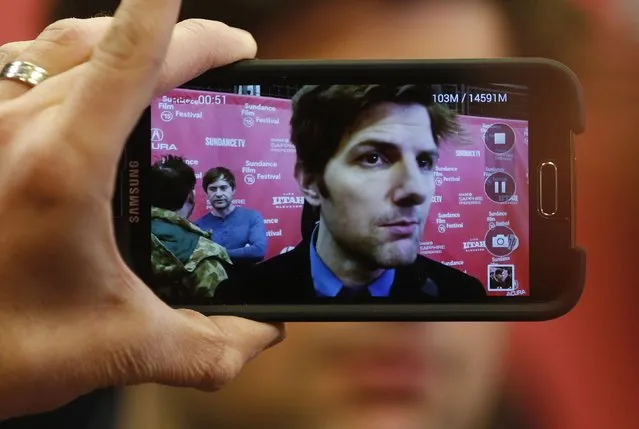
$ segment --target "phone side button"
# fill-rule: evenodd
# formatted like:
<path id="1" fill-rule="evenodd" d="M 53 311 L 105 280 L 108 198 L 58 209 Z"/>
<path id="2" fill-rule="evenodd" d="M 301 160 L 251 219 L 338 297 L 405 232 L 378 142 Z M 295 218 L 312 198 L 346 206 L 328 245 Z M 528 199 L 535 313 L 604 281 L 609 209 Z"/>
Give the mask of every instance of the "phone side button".
<path id="1" fill-rule="evenodd" d="M 539 181 L 539 210 L 542 215 L 546 217 L 551 217 L 557 214 L 558 208 L 558 170 L 556 165 L 552 162 L 543 162 L 539 167 L 538 173 Z"/>

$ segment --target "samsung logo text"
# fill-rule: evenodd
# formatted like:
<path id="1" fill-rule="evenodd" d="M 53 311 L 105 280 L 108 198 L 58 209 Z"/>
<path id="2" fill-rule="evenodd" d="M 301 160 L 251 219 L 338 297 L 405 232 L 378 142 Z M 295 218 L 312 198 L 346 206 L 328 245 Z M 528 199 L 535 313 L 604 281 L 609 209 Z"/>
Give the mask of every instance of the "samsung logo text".
<path id="1" fill-rule="evenodd" d="M 140 223 L 140 176 L 139 161 L 130 161 L 128 165 L 128 207 L 129 223 Z"/>

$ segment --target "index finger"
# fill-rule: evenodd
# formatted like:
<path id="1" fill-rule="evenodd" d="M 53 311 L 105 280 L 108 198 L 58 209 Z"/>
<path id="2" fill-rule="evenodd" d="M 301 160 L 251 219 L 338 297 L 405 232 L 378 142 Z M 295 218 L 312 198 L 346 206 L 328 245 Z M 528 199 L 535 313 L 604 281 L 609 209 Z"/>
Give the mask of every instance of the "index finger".
<path id="1" fill-rule="evenodd" d="M 88 68 L 87 76 L 75 88 L 72 95 L 67 97 L 66 105 L 56 120 L 67 121 L 72 140 L 80 142 L 87 161 L 97 167 L 112 166 L 113 174 L 127 137 L 144 109 L 153 97 L 177 86 L 195 77 L 208 69 L 255 55 L 255 41 L 249 33 L 228 26 L 219 22 L 203 20 L 188 20 L 174 26 L 178 0 L 124 0 L 102 42 L 88 64 L 82 66 Z M 119 33 L 125 25 L 135 34 L 142 32 L 149 36 L 125 36 Z M 101 180 L 112 181 L 113 177 L 101 176 Z M 159 7 L 172 10 L 160 14 Z M 145 23 L 140 23 L 137 14 L 145 18 Z M 130 9 L 123 9 L 127 4 L 131 4 Z M 130 43 L 139 39 L 139 43 Z"/>
<path id="2" fill-rule="evenodd" d="M 111 117 L 117 128 L 128 128 L 124 124 L 133 124 L 134 120 L 129 117 L 144 108 L 152 94 L 168 49 L 170 41 L 178 16 L 181 0 L 122 0 L 105 35 L 94 49 L 81 82 L 70 99 L 69 104 L 75 107 L 75 103 L 81 101 L 83 112 L 83 121 L 92 121 L 106 113 Z"/>
<path id="3" fill-rule="evenodd" d="M 63 128 L 65 142 L 77 146 L 69 149 L 76 150 L 92 165 L 97 161 L 115 175 L 115 169 L 125 141 L 144 108 L 150 101 L 165 58 L 181 4 L 181 0 L 122 0 L 105 34 L 95 48 L 89 61 L 81 66 L 81 72 L 77 73 L 78 81 L 70 91 L 55 122 Z M 99 180 L 112 180 L 101 174 Z"/>

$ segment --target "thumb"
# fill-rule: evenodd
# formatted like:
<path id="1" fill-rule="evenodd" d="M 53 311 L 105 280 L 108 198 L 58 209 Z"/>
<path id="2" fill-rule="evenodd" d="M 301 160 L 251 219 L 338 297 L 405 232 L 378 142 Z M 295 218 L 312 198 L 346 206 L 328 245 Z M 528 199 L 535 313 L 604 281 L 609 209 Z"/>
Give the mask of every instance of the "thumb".
<path id="1" fill-rule="evenodd" d="M 194 388 L 206 391 L 218 390 L 236 377 L 244 366 L 261 352 L 281 342 L 285 336 L 285 324 L 267 324 L 235 317 L 221 316 L 209 318 L 195 311 L 181 309 L 173 311 L 176 317 L 172 327 L 168 330 L 161 341 L 155 343 L 155 355 L 160 354 L 159 359 L 148 360 L 146 381 L 165 385 Z"/>

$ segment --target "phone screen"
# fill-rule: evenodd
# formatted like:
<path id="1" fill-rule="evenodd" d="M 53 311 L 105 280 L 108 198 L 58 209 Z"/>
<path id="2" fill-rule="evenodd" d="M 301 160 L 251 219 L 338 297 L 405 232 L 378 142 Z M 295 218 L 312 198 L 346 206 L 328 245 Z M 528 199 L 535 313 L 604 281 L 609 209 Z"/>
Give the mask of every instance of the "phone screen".
<path id="1" fill-rule="evenodd" d="M 419 301 L 420 297 L 445 296 L 463 301 L 495 296 L 526 296 L 530 295 L 529 210 L 528 89 L 521 86 L 492 84 L 481 87 L 458 84 L 426 85 L 270 85 L 248 84 L 222 88 L 193 89 L 179 88 L 153 100 L 151 105 L 152 207 L 153 273 L 152 288 L 195 300 L 210 298 L 237 273 L 255 273 L 264 286 L 264 302 L 286 303 L 285 294 L 298 296 L 296 303 L 313 302 L 310 296 L 326 301 L 344 296 L 348 291 L 376 299 Z M 221 261 L 209 287 L 206 283 L 206 262 Z M 188 180 L 190 168 L 196 182 Z M 270 301 L 268 294 L 282 295 Z"/>

